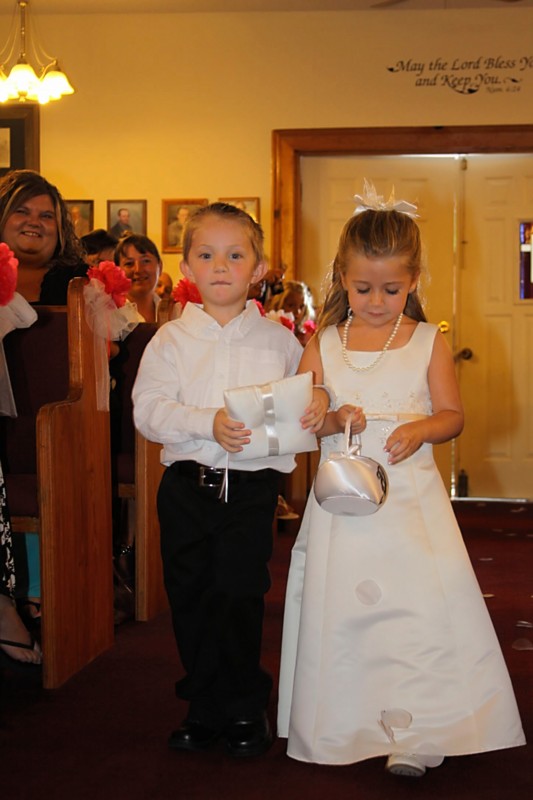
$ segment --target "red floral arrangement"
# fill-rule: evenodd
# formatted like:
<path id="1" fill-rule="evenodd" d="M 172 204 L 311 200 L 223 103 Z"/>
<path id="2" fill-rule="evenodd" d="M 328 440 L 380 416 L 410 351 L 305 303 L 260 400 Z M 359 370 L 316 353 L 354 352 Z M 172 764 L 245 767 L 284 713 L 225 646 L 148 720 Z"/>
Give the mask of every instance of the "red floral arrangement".
<path id="1" fill-rule="evenodd" d="M 311 335 L 315 333 L 317 329 L 317 325 L 315 321 L 311 320 L 307 320 L 302 326 L 301 329 L 302 333 L 307 334 L 311 334 Z"/>
<path id="2" fill-rule="evenodd" d="M 98 266 L 90 267 L 87 273 L 89 279 L 95 279 L 99 281 L 103 284 L 105 292 L 110 295 L 118 308 L 124 306 L 129 291 L 132 283 L 131 279 L 127 278 L 123 269 L 111 261 L 101 261 Z"/>
<path id="3" fill-rule="evenodd" d="M 290 330 L 288 331 L 294 332 L 295 328 L 295 325 L 293 320 L 289 318 L 282 315 L 280 315 L 279 318 L 279 322 L 284 326 Z"/>
<path id="4" fill-rule="evenodd" d="M 172 290 L 171 297 L 175 302 L 181 304 L 182 310 L 189 301 L 190 302 L 201 304 L 202 302 L 201 296 L 197 287 L 193 282 L 183 278 L 176 285 Z"/>
<path id="5" fill-rule="evenodd" d="M 0 306 L 4 306 L 10 303 L 14 296 L 17 282 L 17 274 L 18 260 L 14 257 L 14 253 L 10 249 L 6 243 L 0 242 Z"/>

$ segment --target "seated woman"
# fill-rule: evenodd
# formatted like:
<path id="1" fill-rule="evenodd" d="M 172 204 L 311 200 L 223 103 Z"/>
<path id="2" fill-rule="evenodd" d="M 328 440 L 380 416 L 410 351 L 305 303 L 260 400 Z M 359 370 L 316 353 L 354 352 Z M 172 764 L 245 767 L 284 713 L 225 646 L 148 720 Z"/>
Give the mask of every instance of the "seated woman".
<path id="1" fill-rule="evenodd" d="M 17 291 L 28 303 L 54 305 L 66 305 L 68 284 L 73 277 L 86 275 L 87 267 L 83 260 L 81 246 L 73 227 L 67 207 L 58 189 L 35 170 L 11 170 L 0 179 L 0 240 L 6 243 L 18 261 Z M 40 580 L 38 536 L 34 534 L 25 534 L 24 551 L 19 555 L 27 560 L 28 586 L 19 586 L 17 600 L 22 611 L 30 621 L 40 619 Z"/>
<path id="2" fill-rule="evenodd" d="M 140 318 L 146 322 L 161 324 L 169 319 L 169 315 L 175 311 L 175 304 L 168 294 L 162 298 L 157 292 L 157 285 L 162 272 L 162 261 L 158 250 L 153 241 L 146 236 L 137 234 L 130 234 L 120 240 L 115 251 L 115 263 L 123 269 L 127 277 L 131 279 L 132 285 L 128 295 L 128 300 L 135 304 Z M 128 515 L 132 513 L 131 501 L 121 500 L 114 493 L 115 613 L 115 624 L 119 624 L 133 615 L 134 611 L 134 532 L 128 522 Z M 112 469 L 117 470 L 117 457 L 122 451 L 123 424 L 122 419 L 122 403 L 120 398 L 123 394 L 124 374 L 124 359 L 128 359 L 126 343 L 110 364 L 113 388 L 110 401 L 111 427 Z"/>
<path id="3" fill-rule="evenodd" d="M 126 276 L 132 280 L 132 286 L 127 298 L 135 304 L 140 315 L 146 322 L 157 322 L 160 311 L 161 298 L 156 292 L 157 285 L 163 266 L 159 252 L 153 241 L 146 236 L 138 234 L 132 234 L 121 239 L 118 244 L 115 251 L 115 263 L 124 269 Z"/>
<path id="4" fill-rule="evenodd" d="M 66 205 L 58 189 L 38 173 L 32 170 L 12 170 L 0 179 L 0 241 L 5 241 L 19 261 L 17 290 L 28 302 L 52 305 L 66 305 L 68 284 L 71 278 L 86 274 L 87 266 L 83 260 L 80 242 L 76 236 Z"/>
<path id="5" fill-rule="evenodd" d="M 19 616 L 14 603 L 15 577 L 12 549 L 11 526 L 7 511 L 5 487 L 0 465 L 0 650 L 12 660 L 30 664 L 41 664 L 42 654 L 39 644 L 34 641 L 30 633 Z"/>

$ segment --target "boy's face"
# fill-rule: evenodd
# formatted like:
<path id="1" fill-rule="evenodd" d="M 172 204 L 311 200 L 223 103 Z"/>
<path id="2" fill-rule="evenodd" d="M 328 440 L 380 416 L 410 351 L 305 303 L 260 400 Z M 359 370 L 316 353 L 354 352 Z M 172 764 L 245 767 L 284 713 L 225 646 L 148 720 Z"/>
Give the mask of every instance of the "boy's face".
<path id="1" fill-rule="evenodd" d="M 207 215 L 192 235 L 191 247 L 186 261 L 182 261 L 180 268 L 185 277 L 195 282 L 202 298 L 204 310 L 216 319 L 220 324 L 224 324 L 240 314 L 245 305 L 250 284 L 261 280 L 266 268 L 263 262 L 257 263 L 256 257 L 249 234 L 245 226 L 240 222 L 215 215 Z"/>

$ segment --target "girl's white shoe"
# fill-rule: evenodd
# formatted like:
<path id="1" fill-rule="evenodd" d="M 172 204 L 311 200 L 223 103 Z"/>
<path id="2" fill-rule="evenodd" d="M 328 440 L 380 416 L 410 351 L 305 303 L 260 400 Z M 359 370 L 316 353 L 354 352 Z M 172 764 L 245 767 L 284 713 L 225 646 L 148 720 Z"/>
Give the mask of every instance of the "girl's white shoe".
<path id="1" fill-rule="evenodd" d="M 411 777 L 420 777 L 424 775 L 426 771 L 426 767 L 415 755 L 409 754 L 395 754 L 389 756 L 386 765 L 386 770 L 395 775 Z"/>

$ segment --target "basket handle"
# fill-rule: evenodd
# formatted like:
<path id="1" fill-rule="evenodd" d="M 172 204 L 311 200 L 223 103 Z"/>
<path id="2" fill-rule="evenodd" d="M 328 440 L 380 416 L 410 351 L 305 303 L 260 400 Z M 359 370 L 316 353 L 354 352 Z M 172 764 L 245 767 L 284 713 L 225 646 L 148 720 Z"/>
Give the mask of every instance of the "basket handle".
<path id="1" fill-rule="evenodd" d="M 344 433 L 344 451 L 346 456 L 350 456 L 354 455 L 359 456 L 361 453 L 362 446 L 360 434 L 351 434 L 351 424 L 355 413 L 351 412 L 346 421 Z"/>

